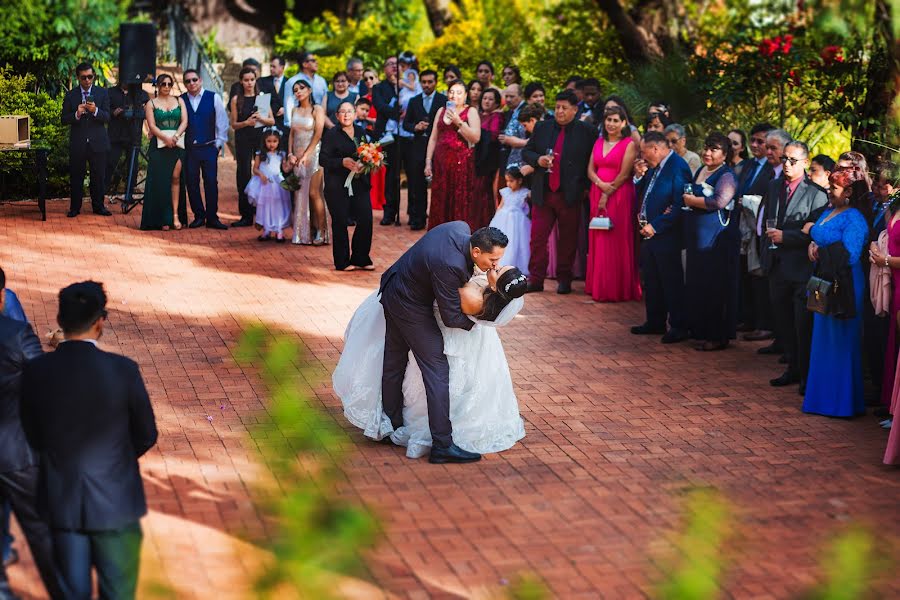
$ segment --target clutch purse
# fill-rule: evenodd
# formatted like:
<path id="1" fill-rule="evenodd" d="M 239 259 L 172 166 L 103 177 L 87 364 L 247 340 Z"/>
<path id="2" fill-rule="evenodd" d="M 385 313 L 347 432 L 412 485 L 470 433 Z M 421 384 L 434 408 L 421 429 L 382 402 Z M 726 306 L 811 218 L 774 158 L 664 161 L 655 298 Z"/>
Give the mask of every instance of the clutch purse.
<path id="1" fill-rule="evenodd" d="M 184 136 L 183 135 L 177 139 L 176 143 L 176 147 L 183 149 L 185 148 Z M 177 130 L 160 130 L 163 135 L 171 137 L 177 133 Z M 164 148 L 166 147 L 164 143 L 161 138 L 157 138 L 157 148 Z"/>
<path id="2" fill-rule="evenodd" d="M 592 218 L 589 224 L 589 229 L 594 230 L 611 230 L 613 227 L 613 223 L 609 217 L 602 217 L 599 216 Z"/>
<path id="3" fill-rule="evenodd" d="M 811 311 L 824 315 L 830 314 L 830 302 L 836 286 L 831 282 L 812 275 L 807 284 L 807 290 L 808 294 L 807 301 L 807 309 Z"/>

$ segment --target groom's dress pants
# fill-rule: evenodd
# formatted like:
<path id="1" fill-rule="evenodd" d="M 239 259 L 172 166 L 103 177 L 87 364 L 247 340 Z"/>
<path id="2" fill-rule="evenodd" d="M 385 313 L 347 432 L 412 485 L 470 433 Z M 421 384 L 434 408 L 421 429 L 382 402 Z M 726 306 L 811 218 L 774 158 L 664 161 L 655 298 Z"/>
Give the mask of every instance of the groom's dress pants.
<path id="1" fill-rule="evenodd" d="M 402 386 L 408 362 L 408 353 L 412 352 L 421 371 L 425 387 L 430 428 L 433 447 L 446 448 L 452 444 L 452 428 L 449 416 L 449 362 L 444 352 L 443 337 L 432 312 L 427 318 L 413 314 L 406 314 L 396 318 L 386 308 L 384 312 L 386 325 L 382 385 L 382 396 L 383 408 L 395 429 L 403 425 L 403 393 Z M 383 297 L 383 304 L 390 305 Z"/>

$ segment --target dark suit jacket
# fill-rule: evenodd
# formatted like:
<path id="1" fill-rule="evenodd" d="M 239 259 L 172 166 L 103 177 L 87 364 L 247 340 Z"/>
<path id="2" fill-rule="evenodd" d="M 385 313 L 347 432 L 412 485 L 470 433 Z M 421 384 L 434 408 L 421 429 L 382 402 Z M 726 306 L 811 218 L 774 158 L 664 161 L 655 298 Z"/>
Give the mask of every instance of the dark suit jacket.
<path id="1" fill-rule="evenodd" d="M 136 101 L 123 91 L 121 87 L 117 86 L 108 90 L 110 102 L 109 108 L 110 112 L 110 119 L 108 129 L 108 135 L 111 142 L 130 144 L 133 139 L 140 139 L 139 134 L 141 121 L 127 118 L 124 112 L 117 116 L 113 114 L 117 108 L 131 109 L 135 107 L 139 111 L 142 118 L 144 105 L 149 101 L 149 95 L 142 88 L 137 95 Z"/>
<path id="2" fill-rule="evenodd" d="M 597 129 L 577 120 L 568 125 L 563 146 L 562 156 L 554 158 L 553 169 L 561 169 L 561 190 L 568 206 L 573 206 L 582 200 L 588 187 L 587 166 L 598 134 Z M 522 153 L 523 159 L 535 169 L 532 179 L 531 199 L 533 204 L 541 207 L 544 203 L 544 194 L 547 187 L 547 170 L 538 165 L 538 158 L 545 155 L 548 148 L 554 148 L 560 128 L 554 119 L 537 123 Z"/>
<path id="3" fill-rule="evenodd" d="M 438 92 L 435 92 L 432 102 L 431 111 L 426 113 L 424 107 L 424 96 L 420 94 L 410 99 L 402 125 L 403 129 L 414 134 L 415 139 L 427 141 L 431 134 L 435 121 L 435 116 L 439 109 L 446 105 L 447 99 L 445 95 Z M 428 128 L 422 132 L 415 132 L 415 126 L 419 121 L 427 120 L 429 123 Z"/>
<path id="4" fill-rule="evenodd" d="M 326 194 L 329 200 L 341 198 L 347 194 L 344 184 L 350 172 L 343 164 L 343 158 L 356 158 L 357 141 L 368 141 L 368 136 L 364 127 L 354 124 L 354 139 L 349 138 L 341 127 L 337 126 L 325 131 L 323 135 L 319 161 L 324 169 L 324 179 Z M 352 184 L 354 195 L 369 196 L 370 176 L 361 174 L 354 178 Z"/>
<path id="5" fill-rule="evenodd" d="M 444 326 L 470 330 L 475 323 L 462 313 L 459 289 L 467 283 L 472 275 L 474 264 L 470 256 L 469 243 L 472 231 L 464 221 L 455 221 L 439 225 L 429 231 L 397 260 L 382 276 L 380 289 L 382 305 L 388 313 L 404 320 L 421 319 L 433 319 L 433 305 L 436 300 Z"/>
<path id="6" fill-rule="evenodd" d="M 388 81 L 384 80 L 375 85 L 372 90 L 372 101 L 377 113 L 375 128 L 375 137 L 379 139 L 382 137 L 385 131 L 386 124 L 389 119 L 400 120 L 401 109 L 394 85 Z M 394 102 L 392 107 L 391 103 L 392 99 Z"/>
<path id="7" fill-rule="evenodd" d="M 146 501 L 137 459 L 156 443 L 157 431 L 150 401 L 136 362 L 123 356 L 103 351 L 86 341 L 63 342 L 56 351 L 37 358 L 26 365 L 23 382 L 23 420 L 29 441 L 41 455 L 38 504 L 52 528 L 96 531 L 115 530 L 134 523 L 147 512 Z"/>
<path id="8" fill-rule="evenodd" d="M 287 94 L 291 93 L 285 86 L 289 78 L 284 76 L 279 94 L 275 93 L 274 79 L 271 75 L 258 79 L 259 92 L 266 93 L 272 95 L 272 100 L 273 116 L 277 113 L 279 109 L 284 107 Z M 275 117 L 276 125 L 280 126 L 284 130 L 283 121 L 284 114 L 282 117 Z M 277 108 L 275 105 L 277 101 Z"/>
<path id="9" fill-rule="evenodd" d="M 784 211 L 778 211 L 779 204 L 786 195 L 784 175 L 770 181 L 763 199 L 762 208 L 764 212 L 763 219 L 777 218 L 778 228 L 783 231 L 783 240 L 774 251 L 769 249 L 768 239 L 764 234 L 760 241 L 760 262 L 765 273 L 786 281 L 797 282 L 806 282 L 812 274 L 813 266 L 808 257 L 808 247 L 812 237 L 803 232 L 802 228 L 811 214 L 827 205 L 828 201 L 826 192 L 807 178 L 800 182 Z"/>
<path id="10" fill-rule="evenodd" d="M 42 355 L 42 348 L 39 340 L 28 323 L 0 315 L 0 472 L 4 473 L 21 470 L 37 463 L 37 458 L 27 441 L 22 425 L 20 413 L 23 371 L 27 361 Z"/>
<path id="11" fill-rule="evenodd" d="M 94 85 L 91 90 L 97 110 L 97 116 L 86 113 L 77 120 L 75 115 L 78 105 L 82 103 L 82 91 L 80 85 L 66 93 L 63 101 L 61 119 L 63 124 L 70 126 L 70 150 L 77 150 L 82 151 L 88 149 L 98 152 L 105 152 L 110 150 L 110 143 L 106 127 L 110 119 L 110 103 L 108 91 L 98 85 Z"/>
<path id="12" fill-rule="evenodd" d="M 641 242 L 656 247 L 670 247 L 674 249 L 681 249 L 682 235 L 681 217 L 682 213 L 684 184 L 692 181 L 692 175 L 686 161 L 673 151 L 666 161 L 656 179 L 648 197 L 643 199 L 653 175 L 653 171 L 648 171 L 638 185 L 636 193 L 637 211 L 645 202 L 647 219 L 656 232 L 654 236 Z"/>
<path id="13" fill-rule="evenodd" d="M 742 192 L 742 195 L 753 195 L 764 196 L 766 192 L 769 182 L 774 178 L 774 169 L 771 164 L 765 162 L 749 189 Z M 738 191 L 744 190 L 744 186 L 752 171 L 751 167 L 751 163 L 747 161 L 738 179 Z"/>

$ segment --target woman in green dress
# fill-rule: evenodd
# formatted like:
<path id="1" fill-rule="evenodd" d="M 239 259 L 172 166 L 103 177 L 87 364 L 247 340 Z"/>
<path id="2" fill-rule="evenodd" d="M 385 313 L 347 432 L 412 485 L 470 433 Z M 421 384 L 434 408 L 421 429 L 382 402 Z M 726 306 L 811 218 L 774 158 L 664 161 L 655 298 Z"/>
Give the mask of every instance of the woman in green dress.
<path id="1" fill-rule="evenodd" d="M 175 80 L 168 74 L 162 74 L 157 77 L 156 84 L 158 89 L 156 98 L 145 105 L 145 114 L 151 138 L 148 153 L 148 162 L 141 225 L 141 230 L 157 230 L 182 229 L 182 224 L 176 220 L 174 203 L 176 199 L 183 200 L 186 188 L 182 183 L 181 175 L 185 150 L 178 145 L 188 125 L 186 108 L 182 99 L 171 94 Z"/>

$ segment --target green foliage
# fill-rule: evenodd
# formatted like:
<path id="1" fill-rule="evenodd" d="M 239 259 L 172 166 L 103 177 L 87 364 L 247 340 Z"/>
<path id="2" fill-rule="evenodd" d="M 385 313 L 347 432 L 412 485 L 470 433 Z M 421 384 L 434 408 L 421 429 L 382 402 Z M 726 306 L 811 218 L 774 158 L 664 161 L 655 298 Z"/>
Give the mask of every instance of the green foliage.
<path id="1" fill-rule="evenodd" d="M 853 528 L 836 538 L 828 548 L 822 564 L 826 579 L 808 598 L 820 600 L 851 600 L 864 597 L 874 570 L 874 543 L 871 535 L 862 529 Z"/>
<path id="2" fill-rule="evenodd" d="M 16 75 L 8 66 L 0 69 L 0 114 L 31 116 L 31 138 L 33 144 L 50 149 L 48 169 L 49 191 L 52 197 L 53 192 L 66 189 L 68 181 L 68 130 L 60 121 L 62 97 L 53 98 L 44 91 L 34 91 L 36 78 L 34 74 Z M 33 196 L 35 187 L 35 177 L 32 158 L 21 153 L 5 154 L 0 154 L 0 171 L 12 185 L 10 191 L 15 195 Z"/>
<path id="3" fill-rule="evenodd" d="M 13 0 L 0 0 L 0 11 L 4 15 L 0 22 L 0 64 L 10 64 L 16 73 L 30 73 L 35 75 L 38 86 L 49 88 L 53 94 L 63 87 L 69 87 L 74 78 L 74 66 L 83 61 L 91 62 L 95 66 L 101 81 L 117 61 L 118 47 L 118 26 L 126 17 L 127 0 L 34 0 L 26 3 Z"/>
<path id="4" fill-rule="evenodd" d="M 207 34 L 199 37 L 200 45 L 203 50 L 212 63 L 224 63 L 228 58 L 228 53 L 225 47 L 220 44 L 217 39 L 217 27 L 212 27 Z"/>
<path id="5" fill-rule="evenodd" d="M 265 499 L 267 512 L 278 521 L 277 537 L 271 547 L 275 557 L 257 580 L 257 593 L 259 598 L 283 598 L 287 587 L 303 598 L 335 598 L 337 575 L 357 572 L 362 566 L 361 552 L 372 544 L 377 526 L 376 520 L 369 512 L 340 497 L 335 490 L 335 484 L 340 481 L 341 445 L 346 442 L 345 436 L 329 417 L 315 408 L 299 390 L 300 382 L 310 374 L 304 372 L 299 346 L 291 336 L 270 336 L 262 326 L 245 330 L 235 356 L 239 364 L 261 369 L 261 376 L 271 400 L 268 419 L 261 423 L 261 429 L 254 437 L 265 440 L 259 447 L 260 457 L 272 473 L 272 478 L 260 486 L 259 495 Z"/>
<path id="6" fill-rule="evenodd" d="M 511 584 L 506 595 L 509 600 L 542 600 L 550 597 L 550 593 L 543 581 L 534 575 L 527 574 L 521 576 Z"/>

